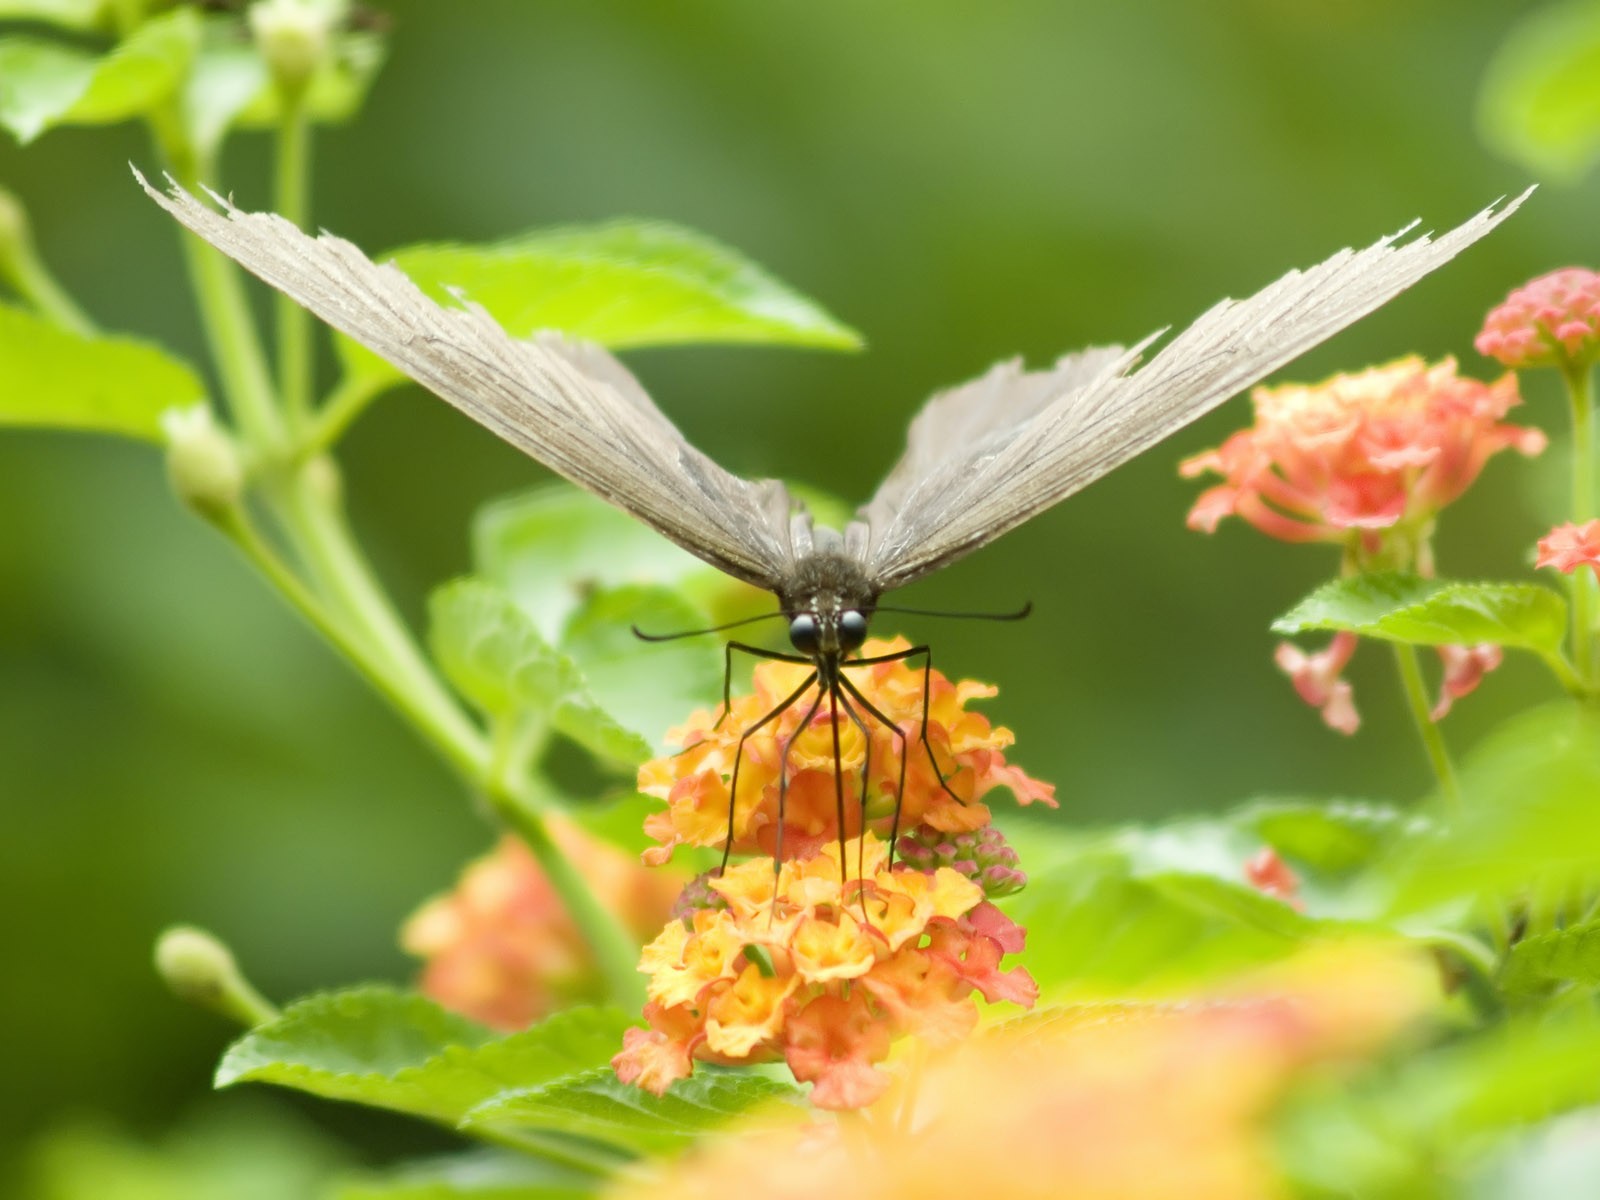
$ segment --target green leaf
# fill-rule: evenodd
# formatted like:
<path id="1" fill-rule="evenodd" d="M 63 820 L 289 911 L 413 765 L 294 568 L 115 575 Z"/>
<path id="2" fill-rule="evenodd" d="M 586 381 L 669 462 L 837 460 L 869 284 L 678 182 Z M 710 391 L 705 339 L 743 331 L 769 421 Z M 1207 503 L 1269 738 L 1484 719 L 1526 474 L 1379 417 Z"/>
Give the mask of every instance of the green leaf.
<path id="1" fill-rule="evenodd" d="M 574 1135 L 600 1141 L 643 1155 L 675 1152 L 739 1116 L 767 1104 L 787 1102 L 798 1105 L 802 1094 L 799 1088 L 749 1072 L 700 1066 L 692 1077 L 675 1082 L 661 1098 L 619 1081 L 609 1067 L 545 1086 L 506 1092 L 471 1111 L 464 1122 L 464 1127 Z"/>
<path id="2" fill-rule="evenodd" d="M 736 586 L 728 577 L 599 498 L 567 484 L 554 484 L 503 498 L 482 507 L 474 517 L 472 531 L 473 562 L 476 573 L 504 588 L 547 640 L 556 641 L 577 609 L 596 591 L 643 582 L 679 588 L 710 606 L 712 598 Z"/>
<path id="3" fill-rule="evenodd" d="M 1464 583 L 1425 579 L 1409 573 L 1383 572 L 1338 579 L 1318 589 L 1271 626 L 1275 632 L 1291 635 L 1320 630 L 1353 632 L 1364 636 L 1414 644 L 1433 645 L 1492 643 L 1550 654 L 1558 653 L 1566 627 L 1566 602 L 1560 595 L 1540 585 L 1511 583 Z"/>
<path id="4" fill-rule="evenodd" d="M 522 1088 L 553 1082 L 608 1062 L 618 1049 L 629 1020 L 618 1011 L 577 1008 L 564 1011 L 527 1030 L 503 1038 L 420 997 L 380 986 L 311 996 L 289 1007 L 278 1019 L 250 1032 L 231 1046 L 217 1068 L 217 1087 L 248 1081 L 272 1083 L 324 1097 L 404 1112 L 454 1126 L 472 1108 L 507 1088 Z"/>
<path id="5" fill-rule="evenodd" d="M 0 122 L 25 144 L 49 129 L 62 124 L 91 125 L 116 123 L 149 112 L 176 88 L 191 63 L 200 41 L 200 20 L 191 8 L 180 8 L 145 23 L 105 55 L 60 43 L 22 36 L 0 39 Z"/>
<path id="6" fill-rule="evenodd" d="M 332 1171 L 345 1165 L 340 1148 L 290 1111 L 260 1102 L 206 1105 L 155 1143 L 117 1131 L 96 1120 L 75 1120 L 51 1129 L 29 1149 L 24 1196 L 34 1200 L 302 1200 L 316 1196 Z"/>
<path id="7" fill-rule="evenodd" d="M 24 310 L 0 304 L 0 424 L 97 431 L 156 441 L 161 440 L 160 413 L 170 408 L 191 405 L 205 397 L 204 385 L 190 367 L 155 346 L 125 337 L 82 337 Z"/>
<path id="8" fill-rule="evenodd" d="M 1164 992 L 1286 957 L 1313 937 L 1395 933 L 1379 921 L 1388 904 L 1387 894 L 1353 872 L 1410 839 L 1422 836 L 1427 824 L 1371 803 L 1255 802 L 1230 813 L 1058 839 L 1024 891 L 999 903 L 1028 930 L 1027 949 L 1020 959 L 1048 994 L 1092 997 L 1126 994 L 1129 988 Z M 1246 864 L 1267 845 L 1279 850 L 1295 870 L 1304 912 L 1247 884 Z"/>
<path id="9" fill-rule="evenodd" d="M 1551 900 L 1564 901 L 1572 890 L 1600 885 L 1600 714 L 1581 704 L 1561 701 L 1518 715 L 1495 730 L 1461 761 L 1460 778 L 1465 807 L 1429 837 L 1402 848 L 1385 868 L 1398 883 L 1397 904 L 1409 910 L 1480 897 L 1524 901 L 1532 892 Z"/>
<path id="10" fill-rule="evenodd" d="M 105 18 L 108 0 L 0 0 L 0 20 L 18 20 L 35 21 L 78 30 L 90 30 L 100 27 Z"/>
<path id="11" fill-rule="evenodd" d="M 1324 874 L 1342 876 L 1369 866 L 1399 840 L 1421 836 L 1431 825 L 1426 818 L 1384 804 L 1362 801 L 1335 800 L 1326 802 L 1302 801 L 1263 801 L 1246 807 L 1237 818 L 1286 858 Z"/>
<path id="12" fill-rule="evenodd" d="M 575 1200 L 594 1195 L 601 1181 L 593 1174 L 524 1155 L 480 1151 L 406 1164 L 381 1175 L 365 1175 L 340 1181 L 324 1196 L 324 1200 Z"/>
<path id="13" fill-rule="evenodd" d="M 595 701 L 580 669 L 569 657 L 551 646 L 501 589 L 480 580 L 464 579 L 441 586 L 430 598 L 430 643 L 435 657 L 449 679 L 468 700 L 499 721 L 547 723 L 599 757 L 633 766 L 650 756 L 650 741 L 622 725 Z"/>
<path id="14" fill-rule="evenodd" d="M 1591 1013 L 1569 1013 L 1557 1017 L 1509 1022 L 1433 1050 L 1412 1054 L 1394 1067 L 1372 1072 L 1363 1080 L 1336 1079 L 1301 1099 L 1288 1113 L 1281 1148 L 1293 1179 L 1314 1185 L 1311 1195 L 1395 1197 L 1458 1195 L 1458 1191 L 1439 1192 L 1438 1180 L 1460 1177 L 1494 1138 L 1562 1113 L 1600 1103 L 1600 1024 Z"/>
<path id="15" fill-rule="evenodd" d="M 718 641 L 704 637 L 646 644 L 633 634 L 634 627 L 657 631 L 691 630 L 705 626 L 706 614 L 664 587 L 635 585 L 595 592 L 569 621 L 560 648 L 579 667 L 597 704 L 627 729 L 640 732 L 651 745 L 660 742 L 667 729 L 683 723 L 691 712 L 720 701 L 725 655 Z"/>
<path id="16" fill-rule="evenodd" d="M 1589 0 L 1547 6 L 1522 20 L 1499 47 L 1487 70 L 1479 100 L 1479 128 L 1484 139 L 1492 148 L 1539 174 L 1576 180 L 1600 158 L 1600 6 Z"/>
<path id="17" fill-rule="evenodd" d="M 1512 994 L 1533 994 L 1543 992 L 1558 984 L 1569 982 L 1588 987 L 1600 986 L 1600 920 L 1593 920 L 1524 939 L 1512 946 L 1500 980 L 1502 989 Z"/>
<path id="18" fill-rule="evenodd" d="M 512 336 L 525 337 L 540 329 L 556 329 L 615 348 L 692 343 L 762 343 L 851 350 L 862 344 L 859 335 L 739 253 L 699 233 L 666 222 L 621 220 L 598 225 L 550 228 L 491 245 L 427 244 L 404 247 L 386 256 L 438 302 L 454 305 L 454 291 L 487 309 Z M 338 338 L 338 349 L 346 374 L 353 379 L 393 382 L 402 378 L 396 370 L 350 339 Z"/>
<path id="19" fill-rule="evenodd" d="M 1048 995 L 1120 995 L 1130 988 L 1158 991 L 1282 959 L 1301 944 L 1301 921 L 1286 904 L 1270 901 L 1284 911 L 1263 922 L 1261 910 L 1242 897 L 1233 909 L 1219 897 L 1220 883 L 1195 876 L 1186 883 L 1173 874 L 1151 880 L 1135 878 L 1126 860 L 1116 856 L 1085 859 L 1033 877 L 1024 891 L 1001 906 L 1028 931 L 1027 948 L 1020 960 Z"/>

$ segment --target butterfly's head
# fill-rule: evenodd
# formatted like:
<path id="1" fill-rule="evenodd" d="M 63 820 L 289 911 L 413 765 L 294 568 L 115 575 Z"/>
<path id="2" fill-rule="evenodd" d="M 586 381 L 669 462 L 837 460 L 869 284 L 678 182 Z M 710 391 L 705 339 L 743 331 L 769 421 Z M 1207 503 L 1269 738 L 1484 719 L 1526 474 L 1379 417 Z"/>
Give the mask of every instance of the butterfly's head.
<path id="1" fill-rule="evenodd" d="M 802 559 L 779 597 L 785 612 L 790 615 L 789 638 L 796 652 L 815 661 L 837 661 L 859 649 L 865 640 L 876 599 L 857 560 L 842 553 L 819 552 Z"/>

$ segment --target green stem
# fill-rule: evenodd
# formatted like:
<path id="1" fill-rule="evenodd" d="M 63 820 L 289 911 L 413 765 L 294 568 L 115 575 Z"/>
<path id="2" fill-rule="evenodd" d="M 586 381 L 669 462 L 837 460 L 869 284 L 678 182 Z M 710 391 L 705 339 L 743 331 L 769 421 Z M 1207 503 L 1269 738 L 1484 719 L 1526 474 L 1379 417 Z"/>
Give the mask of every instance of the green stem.
<path id="1" fill-rule="evenodd" d="M 273 550 L 240 508 L 231 509 L 217 520 L 218 527 L 231 538 L 292 606 L 366 677 L 444 756 L 469 783 L 483 790 L 496 815 L 527 844 L 592 949 L 613 1001 L 638 1008 L 643 1002 L 643 983 L 637 971 L 637 945 L 556 845 L 525 779 L 495 779 L 491 748 L 480 732 L 462 717 L 459 721 L 396 676 L 368 640 L 355 636 L 294 573 Z"/>
<path id="2" fill-rule="evenodd" d="M 0 192 L 0 204 L 15 204 L 15 230 L 0 248 L 0 274 L 15 290 L 19 296 L 33 306 L 38 312 L 57 325 L 85 337 L 97 334 L 96 326 L 54 277 L 38 254 L 19 202 Z"/>
<path id="3" fill-rule="evenodd" d="M 470 779 L 477 779 L 487 764 L 486 748 L 474 743 L 473 730 L 463 737 L 460 729 L 438 722 L 436 712 L 397 679 L 366 643 L 332 613 L 279 556 L 241 509 L 235 508 L 225 513 L 215 522 L 307 622 L 365 675 L 371 684 L 433 742 L 455 768 Z"/>
<path id="4" fill-rule="evenodd" d="M 332 466 L 320 458 L 298 471 L 285 500 L 284 516 L 313 572 L 354 626 L 366 635 L 353 645 L 340 646 L 441 750 L 472 786 L 482 790 L 497 815 L 526 842 L 592 950 L 612 999 L 636 1007 L 644 1001 L 635 941 L 553 842 L 524 773 L 510 780 L 497 776 L 493 746 L 454 701 L 428 665 L 352 539 L 329 486 L 315 487 L 317 474 Z"/>
<path id="5" fill-rule="evenodd" d="M 1392 643 L 1403 690 L 1441 792 L 1450 806 L 1457 810 L 1461 802 L 1461 793 L 1452 762 L 1437 723 L 1433 721 L 1426 689 L 1414 647 L 1406 643 Z"/>
<path id="6" fill-rule="evenodd" d="M 492 785 L 484 794 L 495 811 L 530 849 L 590 947 L 613 1002 L 633 1011 L 642 1007 L 645 999 L 644 981 L 638 970 L 638 946 L 620 926 L 615 916 L 599 902 L 585 880 L 553 840 L 544 818 L 530 807 L 520 791 Z"/>
<path id="7" fill-rule="evenodd" d="M 1588 367 L 1573 365 L 1563 371 L 1568 390 L 1572 422 L 1572 522 L 1581 524 L 1596 516 L 1594 467 L 1595 458 L 1592 377 Z M 1573 658 L 1581 677 L 1587 682 L 1594 681 L 1596 674 L 1594 631 L 1596 580 L 1593 571 L 1578 569 L 1571 580 Z"/>
<path id="8" fill-rule="evenodd" d="M 1566 691 L 1573 696 L 1582 698 L 1589 694 L 1582 678 L 1571 662 L 1560 651 L 1548 652 L 1540 651 L 1540 656 Z"/>
<path id="9" fill-rule="evenodd" d="M 440 682 L 362 554 L 344 518 L 339 502 L 336 469 L 330 460 L 321 457 L 303 465 L 274 494 L 275 508 L 319 589 L 356 631 L 365 647 L 413 696 L 414 702 L 431 714 L 427 727 L 438 732 L 448 746 L 476 745 L 475 764 L 469 777 L 480 783 L 490 761 L 483 735 Z"/>
<path id="10" fill-rule="evenodd" d="M 299 452 L 302 458 L 309 459 L 332 448 L 355 420 L 381 392 L 392 386 L 394 381 L 387 376 L 380 378 L 358 375 L 347 375 L 327 398 L 314 415 L 302 440 Z"/>
<path id="11" fill-rule="evenodd" d="M 527 841 L 572 916 L 589 941 L 613 998 L 642 1001 L 642 985 L 635 969 L 636 943 L 552 842 L 528 781 L 496 781 L 489 742 L 436 677 L 358 548 L 343 515 L 333 463 L 314 456 L 267 475 L 268 501 L 315 586 L 309 585 L 281 559 L 238 507 L 213 518 L 300 613 L 364 674 L 472 786 L 485 790 L 497 814 Z M 213 357 L 245 442 L 268 464 L 283 463 L 288 431 L 236 266 L 196 237 L 184 236 L 183 243 Z M 205 170 L 184 134 L 175 108 L 156 114 L 152 124 L 175 178 L 192 190 Z M 309 380 L 309 357 L 297 364 L 292 353 L 283 370 L 286 388 L 298 377 Z M 302 172 L 307 155 L 291 145 L 281 155 L 299 160 L 290 172 Z M 278 191 L 306 186 L 302 176 Z"/>
<path id="12" fill-rule="evenodd" d="M 300 429 L 309 417 L 313 382 L 312 329 L 309 312 L 282 292 L 276 294 L 276 323 L 278 342 L 278 385 L 291 428 Z M 277 130 L 275 206 L 279 214 L 304 230 L 309 222 L 310 125 L 299 97 L 284 95 L 286 113 Z"/>
<path id="13" fill-rule="evenodd" d="M 285 443 L 285 429 L 262 345 L 250 312 L 239 271 L 231 261 L 193 234 L 181 233 L 181 243 L 209 347 L 231 409 L 245 437 L 264 458 L 274 458 Z M 182 123 L 173 106 L 152 115 L 152 129 L 174 179 L 189 190 L 197 190 L 210 166 L 198 158 L 183 132 Z"/>

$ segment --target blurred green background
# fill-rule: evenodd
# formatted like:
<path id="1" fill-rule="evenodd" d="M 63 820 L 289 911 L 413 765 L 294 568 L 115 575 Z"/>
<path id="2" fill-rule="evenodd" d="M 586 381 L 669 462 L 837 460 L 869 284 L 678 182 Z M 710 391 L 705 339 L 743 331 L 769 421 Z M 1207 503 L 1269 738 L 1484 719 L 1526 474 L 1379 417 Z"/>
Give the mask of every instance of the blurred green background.
<path id="1" fill-rule="evenodd" d="M 1089 342 L 1131 339 L 1417 218 L 1444 228 L 1529 180 L 1479 145 L 1472 113 L 1485 62 L 1526 6 L 1498 0 L 1173 0 L 847 3 L 395 0 L 392 57 L 359 119 L 318 136 L 317 221 L 373 250 L 423 238 L 491 239 L 543 224 L 629 214 L 675 219 L 737 246 L 868 336 L 860 356 L 749 348 L 653 350 L 629 360 L 693 442 L 742 475 L 779 475 L 862 500 L 897 453 L 907 417 L 926 394 L 1018 352 L 1037 364 Z M 166 998 L 147 966 L 152 935 L 179 919 L 223 934 L 269 996 L 409 972 L 394 942 L 398 922 L 492 837 L 460 788 L 393 715 L 256 580 L 221 540 L 177 509 L 151 450 L 87 437 L 8 432 L 0 444 L 0 1156 L 73 1113 L 100 1112 L 138 1133 L 157 1133 L 206 1098 L 210 1066 L 230 1031 Z M 1175 463 L 1247 421 L 1239 400 L 1077 498 L 899 598 L 926 607 L 1037 608 L 1020 626 L 895 621 L 936 644 L 943 669 L 1001 685 L 989 713 L 1017 732 L 1016 760 L 1059 786 L 1061 822 L 1102 822 L 1223 806 L 1260 793 L 1416 798 L 1428 779 L 1384 655 L 1368 647 L 1352 670 L 1366 725 L 1349 741 L 1328 732 L 1273 668 L 1267 622 L 1335 568 L 1332 550 L 1274 544 L 1237 523 L 1208 539 L 1183 528 L 1194 487 L 1175 478 Z M 28 202 L 46 255 L 99 321 L 203 357 L 170 222 L 136 191 L 125 164 L 156 165 L 151 148 L 125 128 L 55 131 L 27 150 L 0 141 L 0 181 Z M 386 399 L 353 430 L 344 455 L 355 522 L 412 617 L 430 586 L 466 568 L 465 522 L 482 500 L 544 479 L 542 470 L 414 388 Z M 1484 310 L 1533 273 L 1597 257 L 1596 187 L 1544 188 L 1502 233 L 1292 369 L 1302 379 L 1415 351 L 1491 374 L 1470 348 Z M 1445 519 L 1438 543 L 1443 574 L 1515 576 L 1560 507 L 1560 465 L 1499 461 Z M 1446 734 L 1461 748 L 1550 686 L 1531 664 L 1513 659 L 1448 719 Z M 245 136 L 229 152 L 227 184 L 246 208 L 268 206 L 263 142 Z M 1524 418 L 1559 430 L 1560 396 L 1534 380 Z M 365 1132 L 369 1153 L 419 1145 L 412 1125 Z"/>

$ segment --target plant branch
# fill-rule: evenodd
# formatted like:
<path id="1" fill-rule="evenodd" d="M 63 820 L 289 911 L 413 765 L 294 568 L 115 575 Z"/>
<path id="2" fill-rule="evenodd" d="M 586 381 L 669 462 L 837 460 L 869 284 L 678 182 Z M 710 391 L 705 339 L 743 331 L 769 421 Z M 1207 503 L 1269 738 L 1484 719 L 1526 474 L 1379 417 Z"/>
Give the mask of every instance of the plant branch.
<path id="1" fill-rule="evenodd" d="M 1432 718 L 1426 690 L 1414 646 L 1395 641 L 1392 645 L 1403 690 L 1431 766 L 1441 792 L 1452 809 L 1460 810 L 1461 794 L 1454 768 L 1438 725 Z"/>
<path id="2" fill-rule="evenodd" d="M 291 429 L 299 430 L 309 418 L 313 380 L 313 348 L 311 314 L 282 292 L 275 294 L 278 362 L 278 385 Z M 285 115 L 277 128 L 275 206 L 278 213 L 303 230 L 308 225 L 311 147 L 310 124 L 299 96 L 284 95 Z"/>
<path id="3" fill-rule="evenodd" d="M 394 383 L 390 378 L 355 375 L 344 378 L 313 415 L 301 443 L 299 454 L 305 460 L 331 449 L 374 399 Z"/>

